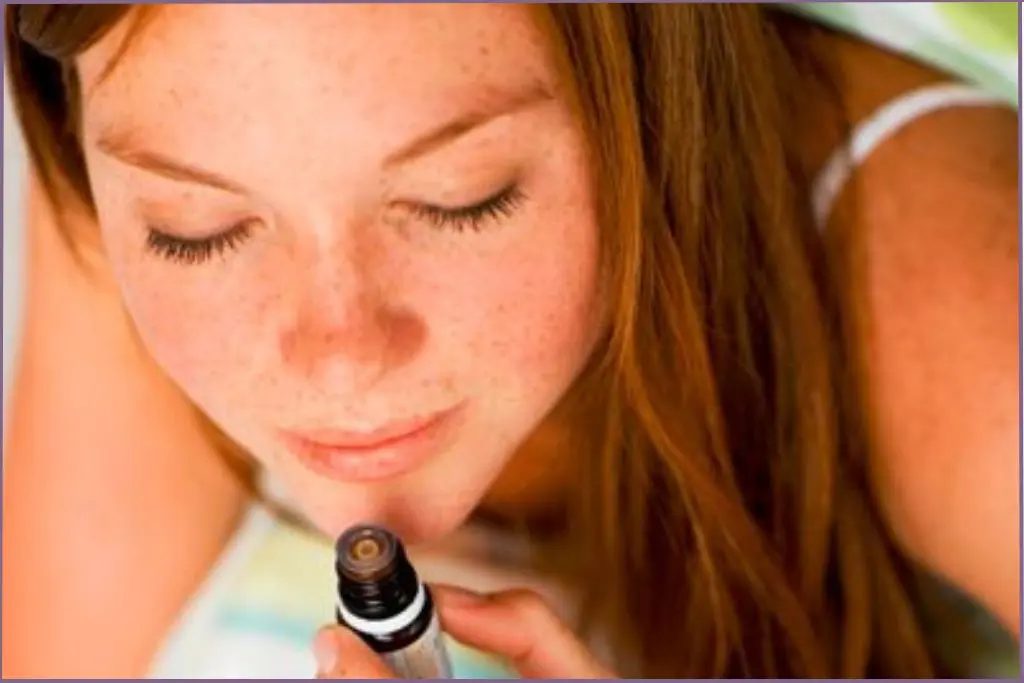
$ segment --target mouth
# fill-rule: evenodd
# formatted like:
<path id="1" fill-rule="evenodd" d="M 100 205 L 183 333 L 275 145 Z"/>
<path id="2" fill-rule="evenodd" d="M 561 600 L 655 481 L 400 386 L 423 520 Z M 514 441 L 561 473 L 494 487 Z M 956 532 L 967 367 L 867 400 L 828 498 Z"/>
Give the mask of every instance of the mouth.
<path id="1" fill-rule="evenodd" d="M 307 467 L 321 476 L 348 482 L 366 482 L 390 479 L 409 473 L 443 451 L 463 412 L 464 403 L 429 415 L 408 420 L 396 421 L 370 431 L 338 430 L 290 430 L 281 432 L 282 439 L 290 451 Z"/>

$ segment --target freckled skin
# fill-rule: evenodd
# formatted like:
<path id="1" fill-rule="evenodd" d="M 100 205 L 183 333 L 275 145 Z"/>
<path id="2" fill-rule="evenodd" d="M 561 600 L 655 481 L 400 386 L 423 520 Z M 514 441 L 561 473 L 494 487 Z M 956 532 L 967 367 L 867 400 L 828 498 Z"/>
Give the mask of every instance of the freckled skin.
<path id="1" fill-rule="evenodd" d="M 96 77 L 117 45 L 115 31 L 80 58 L 81 79 L 91 93 L 84 104 L 84 144 L 105 246 L 131 315 L 149 352 L 197 405 L 258 458 L 313 520 L 331 534 L 357 521 L 380 520 L 414 540 L 438 536 L 457 526 L 475 508 L 514 453 L 563 395 L 591 354 L 598 330 L 598 238 L 582 138 L 564 102 L 553 99 L 496 119 L 458 141 L 401 167 L 385 167 L 386 156 L 419 134 L 488 99 L 542 84 L 554 91 L 554 74 L 526 8 L 495 5 L 443 6 L 248 5 L 165 6 L 108 79 L 96 86 Z M 372 484 L 343 484 L 311 473 L 280 443 L 278 429 L 319 427 L 367 430 L 462 403 L 468 408 L 451 447 L 405 477 Z M 242 195 L 168 180 L 123 164 L 97 150 L 97 135 L 129 128 L 136 143 L 225 177 L 247 189 Z M 257 219 L 257 227 L 239 247 L 198 266 L 172 263 L 145 249 L 148 222 L 189 238 L 210 235 L 242 219 Z M 472 205 L 492 195 L 517 179 L 524 197 L 508 215 L 462 233 L 437 227 L 403 207 L 420 202 L 444 206 Z"/>

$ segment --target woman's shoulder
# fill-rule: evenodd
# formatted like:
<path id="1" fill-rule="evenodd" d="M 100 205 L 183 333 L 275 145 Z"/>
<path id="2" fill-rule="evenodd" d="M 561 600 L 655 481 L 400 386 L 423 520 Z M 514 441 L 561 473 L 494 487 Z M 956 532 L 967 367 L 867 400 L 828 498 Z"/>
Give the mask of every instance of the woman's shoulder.
<path id="1" fill-rule="evenodd" d="M 815 115 L 837 105 L 845 125 L 830 132 L 824 146 L 819 138 L 816 146 L 818 171 L 836 151 L 860 141 L 867 128 L 874 126 L 873 143 L 861 159 L 857 159 L 856 178 L 847 194 L 865 214 L 865 203 L 872 205 L 880 198 L 905 199 L 904 206 L 914 212 L 912 189 L 954 183 L 957 190 L 943 194 L 947 202 L 974 203 L 980 194 L 1011 201 L 1017 185 L 1017 112 L 998 96 L 956 81 L 954 77 L 920 63 L 849 36 L 812 29 L 816 33 L 810 42 L 827 69 L 831 87 L 809 105 Z"/>
<path id="2" fill-rule="evenodd" d="M 952 98 L 949 106 L 922 108 L 873 146 L 840 194 L 829 229 L 851 230 L 863 256 L 852 289 L 864 306 L 864 363 L 878 446 L 872 476 L 885 518 L 908 555 L 966 591 L 999 616 L 1009 629 L 1019 632 L 1019 345 L 1018 114 L 1010 106 Z M 836 38 L 831 47 L 841 98 L 854 128 L 894 101 L 950 79 L 929 69 L 856 42 Z"/>

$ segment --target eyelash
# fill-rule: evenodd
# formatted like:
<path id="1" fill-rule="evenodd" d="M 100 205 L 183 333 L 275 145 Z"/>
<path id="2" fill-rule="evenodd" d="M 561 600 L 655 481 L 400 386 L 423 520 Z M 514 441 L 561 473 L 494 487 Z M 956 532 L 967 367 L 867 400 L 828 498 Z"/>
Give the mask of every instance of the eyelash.
<path id="1" fill-rule="evenodd" d="M 159 256 L 171 261 L 188 265 L 195 265 L 206 262 L 215 256 L 222 256 L 226 251 L 236 249 L 250 237 L 254 229 L 252 221 L 245 221 L 234 225 L 221 233 L 206 238 L 185 238 L 171 235 L 154 227 L 149 227 L 146 242 L 147 249 Z"/>
<path id="2" fill-rule="evenodd" d="M 491 220 L 499 221 L 511 217 L 525 197 L 518 185 L 514 183 L 496 194 L 472 206 L 453 208 L 445 208 L 426 205 L 415 205 L 412 210 L 417 217 L 425 220 L 437 229 L 446 229 L 461 233 L 467 230 L 478 231 L 482 229 L 486 221 Z"/>
<path id="3" fill-rule="evenodd" d="M 255 231 L 254 221 L 243 221 L 211 237 L 191 239 L 174 236 L 154 227 L 149 227 L 146 242 L 146 248 L 157 255 L 171 261 L 187 265 L 197 265 L 208 261 L 215 256 L 222 256 L 226 251 L 238 249 Z M 510 218 L 525 197 L 517 184 L 512 184 L 494 195 L 472 206 L 447 208 L 420 204 L 412 207 L 413 214 L 437 229 L 445 229 L 460 233 L 467 231 L 480 231 L 488 220 L 498 221 Z"/>

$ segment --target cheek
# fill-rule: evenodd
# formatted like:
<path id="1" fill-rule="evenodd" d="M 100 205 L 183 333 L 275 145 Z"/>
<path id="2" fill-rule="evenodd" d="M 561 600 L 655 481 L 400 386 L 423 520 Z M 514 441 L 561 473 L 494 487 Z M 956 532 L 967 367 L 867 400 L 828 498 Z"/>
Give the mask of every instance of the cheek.
<path id="1" fill-rule="evenodd" d="M 236 396 L 251 391 L 254 368 L 265 360 L 265 330 L 277 290 L 266 285 L 274 281 L 257 255 L 230 254 L 220 261 L 196 267 L 161 261 L 145 249 L 145 231 L 131 209 L 133 200 L 124 190 L 131 185 L 101 162 L 90 158 L 90 170 L 104 250 L 128 312 L 140 338 L 153 360 L 198 404 L 206 409 L 237 400 Z"/>
<path id="2" fill-rule="evenodd" d="M 594 329 L 595 249 L 584 236 L 592 231 L 588 224 L 567 226 L 575 238 L 545 249 L 540 243 L 518 255 L 508 254 L 500 266 L 491 271 L 490 280 L 482 284 L 480 305 L 485 312 L 480 321 L 484 329 L 479 337 L 487 346 L 477 350 L 493 361 L 508 368 L 530 369 L 533 373 L 562 375 L 568 368 L 577 366 L 587 352 Z"/>
<path id="3" fill-rule="evenodd" d="M 451 317 L 464 353 L 455 357 L 463 368 L 470 367 L 474 379 L 498 395 L 561 393 L 590 355 L 599 328 L 598 281 L 598 230 L 583 192 L 547 206 L 554 207 L 529 217 L 529 227 L 514 226 L 524 234 L 508 242 L 501 250 L 458 267 L 459 284 L 448 290 L 461 293 L 450 300 Z"/>
<path id="4" fill-rule="evenodd" d="M 238 278 L 228 272 L 230 265 L 193 268 L 159 262 L 144 252 L 140 240 L 134 241 L 114 228 L 104 238 L 108 259 L 122 294 L 126 309 L 142 342 L 153 359 L 196 403 L 205 408 L 223 403 L 236 393 L 243 393 L 252 373 L 254 349 L 244 341 L 260 338 L 254 323 L 260 319 L 255 312 L 267 306 L 254 298 L 255 290 L 230 284 Z"/>
<path id="5" fill-rule="evenodd" d="M 476 336 L 485 346 L 476 350 L 493 368 L 493 379 L 518 387 L 525 393 L 561 394 L 587 360 L 594 345 L 600 325 L 600 304 L 598 300 L 599 235 L 582 144 L 557 144 L 547 159 L 548 177 L 561 179 L 536 189 L 538 210 L 530 212 L 521 235 L 494 257 L 494 261 L 474 271 L 477 310 L 484 310 Z"/>
<path id="6" fill-rule="evenodd" d="M 237 310 L 241 303 L 236 298 L 229 302 L 223 302 L 224 288 L 198 283 L 182 284 L 181 278 L 159 274 L 166 268 L 151 265 L 126 269 L 122 286 L 127 306 L 141 338 L 156 362 L 198 402 L 203 404 L 245 378 L 252 356 L 240 351 L 237 342 L 248 329 L 244 320 L 230 313 Z"/>

